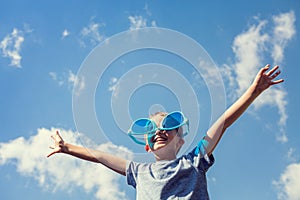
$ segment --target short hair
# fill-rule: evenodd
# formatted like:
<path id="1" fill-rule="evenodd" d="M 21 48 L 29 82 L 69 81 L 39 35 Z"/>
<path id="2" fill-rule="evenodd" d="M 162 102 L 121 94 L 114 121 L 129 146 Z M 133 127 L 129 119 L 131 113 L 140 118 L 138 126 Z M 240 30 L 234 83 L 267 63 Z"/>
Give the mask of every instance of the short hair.
<path id="1" fill-rule="evenodd" d="M 151 119 L 152 118 L 156 116 L 160 116 L 164 117 L 168 115 L 168 113 L 167 112 L 159 111 L 157 112 L 153 113 L 155 114 L 150 114 L 149 118 Z"/>

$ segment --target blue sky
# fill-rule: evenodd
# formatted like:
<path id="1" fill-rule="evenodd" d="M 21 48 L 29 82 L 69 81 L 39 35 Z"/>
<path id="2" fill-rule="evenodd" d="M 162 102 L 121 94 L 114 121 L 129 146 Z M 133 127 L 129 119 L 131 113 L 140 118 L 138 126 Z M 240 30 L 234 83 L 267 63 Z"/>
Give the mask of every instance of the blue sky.
<path id="1" fill-rule="evenodd" d="M 1 199 L 134 199 L 135 190 L 127 185 L 124 177 L 117 175 L 98 164 L 93 164 L 64 155 L 57 155 L 47 159 L 51 142 L 50 135 L 59 129 L 66 141 L 109 152 L 130 159 L 151 161 L 153 157 L 144 153 L 143 147 L 133 143 L 125 134 L 132 120 L 158 110 L 183 110 L 191 122 L 191 130 L 181 154 L 192 148 L 205 133 L 209 126 L 250 84 L 259 68 L 267 64 L 280 65 L 285 82 L 272 88 L 262 95 L 233 126 L 228 129 L 214 153 L 216 162 L 207 175 L 211 199 L 261 199 L 300 200 L 300 137 L 298 133 L 299 91 L 297 82 L 300 71 L 298 66 L 300 3 L 296 1 L 233 1 L 226 3 L 220 1 L 114 1 L 16 1 L 1 1 L 0 12 L 0 89 L 1 93 L 0 136 L 0 175 Z M 136 48 L 130 45 L 145 35 L 144 41 L 156 44 L 155 48 Z M 116 56 L 107 66 L 103 64 L 109 56 Z M 152 39 L 160 35 L 153 29 L 160 30 L 163 36 L 161 40 Z M 198 44 L 194 47 L 187 45 L 190 40 Z M 119 52 L 126 47 L 130 50 L 125 53 Z M 148 31 L 139 34 L 139 29 Z"/>

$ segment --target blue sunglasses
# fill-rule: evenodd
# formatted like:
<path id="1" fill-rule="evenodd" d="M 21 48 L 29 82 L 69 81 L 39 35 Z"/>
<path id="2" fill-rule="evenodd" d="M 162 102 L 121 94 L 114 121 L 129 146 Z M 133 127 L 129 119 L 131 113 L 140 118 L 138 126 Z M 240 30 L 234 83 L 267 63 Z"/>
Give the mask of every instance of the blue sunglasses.
<path id="1" fill-rule="evenodd" d="M 153 143 L 151 140 L 152 137 L 155 136 L 156 131 L 159 130 L 164 131 L 162 130 L 168 131 L 173 130 L 180 127 L 184 125 L 187 125 L 187 131 L 182 135 L 184 136 L 188 134 L 189 128 L 189 123 L 188 119 L 184 116 L 182 112 L 178 111 L 174 111 L 165 116 L 161 123 L 161 124 L 158 128 L 156 124 L 156 123 L 150 119 L 146 118 L 140 118 L 133 122 L 128 132 L 129 137 L 135 142 L 138 144 L 142 145 L 146 145 L 145 138 L 151 148 L 153 147 Z"/>

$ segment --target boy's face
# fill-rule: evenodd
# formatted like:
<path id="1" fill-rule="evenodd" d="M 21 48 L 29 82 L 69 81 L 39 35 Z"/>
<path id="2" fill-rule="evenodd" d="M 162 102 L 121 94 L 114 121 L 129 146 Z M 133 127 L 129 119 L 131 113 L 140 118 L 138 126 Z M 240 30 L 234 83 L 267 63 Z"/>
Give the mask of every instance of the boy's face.
<path id="1" fill-rule="evenodd" d="M 151 140 L 153 142 L 153 146 L 151 149 L 154 153 L 158 150 L 164 148 L 164 152 L 174 154 L 176 155 L 182 145 L 183 145 L 184 141 L 180 136 L 179 138 L 180 132 L 181 131 L 182 133 L 182 129 L 180 128 L 176 129 L 167 131 L 163 130 L 157 130 L 155 134 L 156 135 L 152 137 Z M 157 115 L 156 115 L 151 118 L 151 120 L 153 120 L 155 122 L 158 127 L 160 127 L 161 123 L 165 116 Z"/>

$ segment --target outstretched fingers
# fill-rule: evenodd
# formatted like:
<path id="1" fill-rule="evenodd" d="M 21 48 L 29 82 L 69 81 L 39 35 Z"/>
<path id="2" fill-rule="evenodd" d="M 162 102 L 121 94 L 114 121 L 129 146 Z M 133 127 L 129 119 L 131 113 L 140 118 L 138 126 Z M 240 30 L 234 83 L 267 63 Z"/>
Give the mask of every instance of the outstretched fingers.
<path id="1" fill-rule="evenodd" d="M 61 137 L 58 130 L 57 129 L 56 134 L 60 139 Z"/>
<path id="2" fill-rule="evenodd" d="M 59 153 L 60 151 L 60 150 L 52 146 L 49 146 L 49 148 L 53 150 L 52 151 L 51 153 L 46 156 L 49 157 L 56 153 Z"/>
<path id="3" fill-rule="evenodd" d="M 284 82 L 284 79 L 278 79 L 280 80 L 272 81 L 272 85 Z"/>
<path id="4" fill-rule="evenodd" d="M 264 67 L 260 69 L 262 70 L 259 71 L 260 76 L 261 75 L 265 74 L 266 71 L 269 70 L 270 66 L 270 64 L 268 64 Z"/>
<path id="5" fill-rule="evenodd" d="M 51 135 L 51 138 L 55 141 L 56 140 L 54 135 Z"/>
<path id="6" fill-rule="evenodd" d="M 271 70 L 266 73 L 267 76 L 272 76 L 272 74 L 280 67 L 278 66 L 274 66 Z M 269 66 L 270 66 L 270 65 L 269 64 Z M 278 71 L 277 70 L 277 72 L 278 72 Z"/>
<path id="7" fill-rule="evenodd" d="M 50 149 L 52 149 L 52 152 L 51 153 L 46 156 L 49 157 L 56 153 L 60 152 L 60 148 L 58 148 L 59 143 L 64 140 L 62 138 L 60 135 L 58 129 L 55 134 L 51 135 L 51 137 L 53 140 L 54 141 L 54 145 L 49 146 Z"/>
<path id="8" fill-rule="evenodd" d="M 273 81 L 281 72 L 279 69 L 278 71 L 279 67 L 280 66 L 276 66 L 274 67 L 269 71 L 266 73 L 264 74 L 269 78 L 271 85 L 272 85 L 280 83 L 284 81 L 285 80 L 281 79 Z"/>

